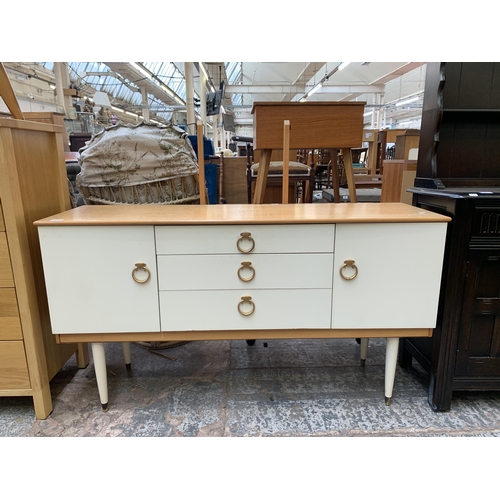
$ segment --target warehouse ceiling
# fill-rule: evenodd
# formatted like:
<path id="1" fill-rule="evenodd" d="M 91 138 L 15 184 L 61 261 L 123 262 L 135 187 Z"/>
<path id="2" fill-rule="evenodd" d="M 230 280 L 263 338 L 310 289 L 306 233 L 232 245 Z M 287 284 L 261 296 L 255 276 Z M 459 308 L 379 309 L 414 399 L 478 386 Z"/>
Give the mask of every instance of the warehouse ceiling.
<path id="1" fill-rule="evenodd" d="M 421 114 L 425 77 L 425 63 L 419 62 L 212 62 L 198 63 L 194 62 L 193 73 L 195 99 L 200 97 L 199 86 L 203 72 L 208 77 L 207 92 L 216 91 L 224 81 L 223 113 L 234 114 L 236 125 L 248 125 L 252 123 L 251 107 L 254 102 L 271 101 L 285 102 L 302 100 L 313 101 L 366 101 L 365 126 L 370 127 L 375 116 L 379 121 L 375 126 L 407 125 L 413 120 L 418 120 Z M 97 91 L 103 91 L 109 95 L 112 105 L 127 112 L 141 116 L 145 105 L 149 108 L 151 116 L 163 121 L 171 121 L 175 112 L 177 117 L 186 111 L 185 62 L 67 62 L 67 67 L 72 85 L 80 90 L 83 95 L 91 97 Z M 54 62 L 42 63 L 4 63 L 7 68 L 14 71 L 50 80 Z M 144 95 L 148 96 L 144 105 Z"/>

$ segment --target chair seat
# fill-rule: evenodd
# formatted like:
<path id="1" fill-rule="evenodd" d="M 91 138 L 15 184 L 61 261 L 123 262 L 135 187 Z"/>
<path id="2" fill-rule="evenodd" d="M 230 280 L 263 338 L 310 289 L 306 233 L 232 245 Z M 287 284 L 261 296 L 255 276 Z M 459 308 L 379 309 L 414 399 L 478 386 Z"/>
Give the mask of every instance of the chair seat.
<path id="1" fill-rule="evenodd" d="M 311 171 L 311 167 L 299 162 L 293 161 L 289 161 L 289 175 L 291 176 L 298 175 L 303 176 L 310 175 Z M 268 177 L 274 176 L 278 177 L 283 175 L 283 161 L 272 161 L 269 166 Z M 251 166 L 252 177 L 257 177 L 258 173 L 259 163 L 255 163 L 255 164 Z"/>

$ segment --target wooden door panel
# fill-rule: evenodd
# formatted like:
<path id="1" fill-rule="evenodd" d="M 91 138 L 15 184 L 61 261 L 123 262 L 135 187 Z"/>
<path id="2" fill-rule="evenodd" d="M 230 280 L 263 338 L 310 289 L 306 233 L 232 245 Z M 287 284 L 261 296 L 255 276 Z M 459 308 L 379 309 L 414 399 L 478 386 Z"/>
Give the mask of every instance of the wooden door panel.
<path id="1" fill-rule="evenodd" d="M 491 376 L 498 372 L 500 365 L 500 250 L 470 250 L 468 257 L 468 267 L 462 311 L 461 328 L 459 337 L 456 370 L 456 375 L 464 377 L 479 376 Z"/>

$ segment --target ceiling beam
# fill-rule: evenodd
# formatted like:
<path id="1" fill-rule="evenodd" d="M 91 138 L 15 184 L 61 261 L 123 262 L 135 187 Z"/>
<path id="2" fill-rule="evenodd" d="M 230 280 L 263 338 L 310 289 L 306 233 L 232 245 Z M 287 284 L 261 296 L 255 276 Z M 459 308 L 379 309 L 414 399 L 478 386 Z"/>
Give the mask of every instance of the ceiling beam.
<path id="1" fill-rule="evenodd" d="M 303 69 L 298 75 L 293 82 L 294 85 L 298 85 L 300 81 L 304 84 L 311 80 L 318 72 L 318 64 L 320 69 L 327 62 L 308 62 Z M 291 101 L 295 95 L 295 93 L 286 93 L 281 100 L 285 102 Z"/>
<path id="2" fill-rule="evenodd" d="M 426 64 L 427 63 L 421 62 L 409 62 L 404 64 L 395 70 L 383 76 L 372 82 L 372 84 L 383 85 L 392 80 L 398 76 L 402 76 L 411 71 L 417 68 Z"/>
<path id="3" fill-rule="evenodd" d="M 146 76 L 147 72 L 143 73 L 138 70 L 132 65 L 125 62 L 102 62 L 106 65 L 113 71 L 137 86 L 145 86 L 148 93 L 149 93 L 167 105 L 175 105 L 182 104 L 182 99 L 177 100 L 173 91 L 169 89 L 166 84 L 155 81 L 150 77 Z M 165 90 L 167 87 L 169 91 Z"/>
<path id="4" fill-rule="evenodd" d="M 299 85 L 229 85 L 225 87 L 225 93 L 230 94 L 292 94 L 292 95 L 304 93 L 313 86 Z M 380 93 L 384 91 L 383 85 L 324 85 L 316 92 L 321 93 L 356 93 L 360 94 L 371 93 Z"/>

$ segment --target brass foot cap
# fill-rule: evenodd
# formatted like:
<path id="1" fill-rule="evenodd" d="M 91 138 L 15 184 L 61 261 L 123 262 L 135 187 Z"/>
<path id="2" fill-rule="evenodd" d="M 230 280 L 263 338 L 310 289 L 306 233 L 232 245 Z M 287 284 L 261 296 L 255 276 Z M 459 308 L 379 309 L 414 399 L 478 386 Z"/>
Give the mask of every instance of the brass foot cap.
<path id="1" fill-rule="evenodd" d="M 389 397 L 385 397 L 385 405 L 388 406 L 391 404 L 391 399 L 393 398 Z"/>
<path id="2" fill-rule="evenodd" d="M 365 359 L 361 359 L 360 361 L 360 365 L 361 367 L 365 367 L 366 360 Z"/>
<path id="3" fill-rule="evenodd" d="M 102 403 L 102 410 L 103 412 L 107 412 L 108 410 L 108 403 Z"/>
<path id="4" fill-rule="evenodd" d="M 131 363 L 127 363 L 129 364 L 126 364 L 126 369 L 127 371 L 131 371 Z"/>

